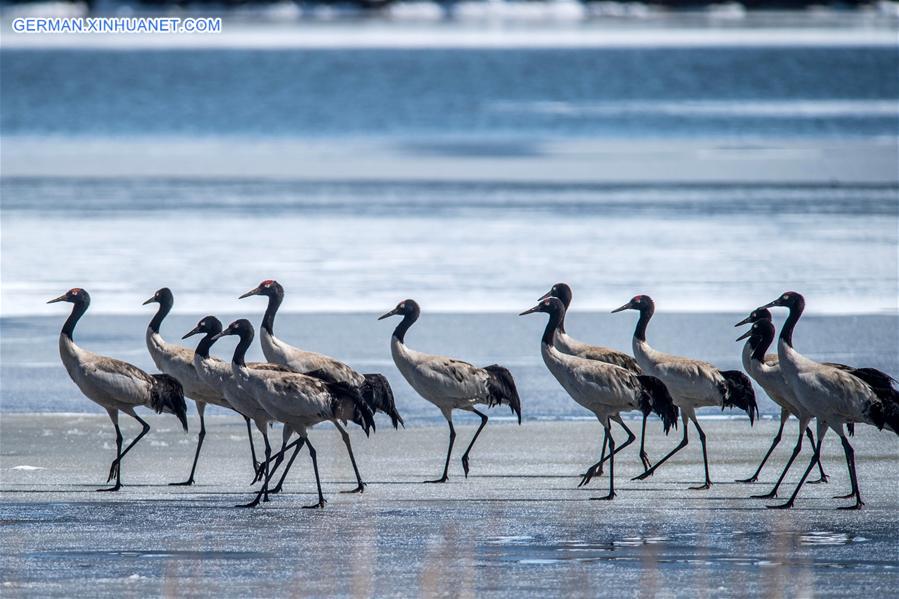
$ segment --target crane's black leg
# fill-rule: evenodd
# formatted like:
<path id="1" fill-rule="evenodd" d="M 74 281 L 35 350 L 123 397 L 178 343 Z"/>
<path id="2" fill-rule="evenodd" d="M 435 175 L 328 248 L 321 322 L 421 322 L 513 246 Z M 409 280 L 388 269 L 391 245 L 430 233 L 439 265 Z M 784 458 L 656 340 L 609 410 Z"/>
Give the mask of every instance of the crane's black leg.
<path id="1" fill-rule="evenodd" d="M 854 505 L 837 508 L 843 510 L 853 510 L 860 509 L 864 504 L 861 498 L 857 477 L 857 472 L 855 460 L 855 453 L 846 436 L 841 434 L 841 440 L 849 467 L 850 477 L 852 487 L 852 491 L 848 497 L 854 496 L 857 499 Z"/>
<path id="2" fill-rule="evenodd" d="M 777 492 L 784 479 L 793 463 L 800 452 L 802 447 L 804 431 L 803 430 L 803 426 L 807 421 L 805 422 L 800 422 L 800 431 L 797 442 L 785 467 L 772 490 L 768 493 L 759 495 L 751 495 L 752 498 L 768 499 L 777 497 Z M 813 443 L 813 450 L 815 446 Z"/>
<path id="3" fill-rule="evenodd" d="M 603 464 L 607 458 L 606 457 L 606 450 L 608 442 L 608 431 L 603 425 L 603 440 L 601 453 L 599 461 L 590 466 L 582 476 L 581 480 L 577 486 L 579 488 L 589 483 L 593 477 L 598 475 L 601 476 L 603 472 Z"/>
<path id="4" fill-rule="evenodd" d="M 200 430 L 198 436 L 198 443 L 189 477 L 186 481 L 173 483 L 170 483 L 170 486 L 189 486 L 194 484 L 194 475 L 200 453 L 206 433 L 205 428 L 205 419 L 204 415 L 205 409 L 205 403 L 200 402 L 196 402 L 197 409 L 200 421 Z"/>
<path id="5" fill-rule="evenodd" d="M 130 444 L 125 448 L 111 465 L 109 477 L 107 482 L 114 477 L 118 480 L 120 479 L 119 474 L 121 461 L 132 448 L 149 432 L 150 428 L 149 424 L 143 420 L 132 411 L 125 413 L 138 421 L 142 426 L 142 430 Z"/>
<path id="6" fill-rule="evenodd" d="M 767 460 L 781 440 L 784 427 L 786 422 L 789 417 L 789 411 L 782 409 L 779 428 L 766 454 L 755 472 L 751 477 L 744 479 L 738 479 L 734 482 L 745 483 L 752 483 L 756 482 L 761 471 Z"/>
<path id="7" fill-rule="evenodd" d="M 807 481 L 806 485 L 807 484 L 812 484 L 829 483 L 829 478 L 824 472 L 821 460 L 819 455 L 818 466 L 820 475 L 819 479 L 812 481 Z M 810 428 L 811 427 L 806 427 L 806 433 L 813 447 L 815 446 L 814 437 Z M 852 492 L 845 497 L 847 498 L 852 496 Z"/>
<path id="8" fill-rule="evenodd" d="M 262 501 L 268 501 L 268 486 L 271 474 L 270 471 L 269 466 L 271 455 L 271 446 L 267 434 L 263 434 L 265 449 L 264 473 L 265 475 L 263 482 L 256 496 L 249 503 L 236 505 L 235 507 L 245 507 L 243 508 L 255 507 Z"/>
<path id="9" fill-rule="evenodd" d="M 257 460 L 256 452 L 251 429 L 251 422 L 249 418 L 245 417 L 251 453 L 254 475 L 254 479 L 251 484 L 252 485 L 259 481 L 259 473 L 261 465 Z"/>
<path id="10" fill-rule="evenodd" d="M 118 414 L 111 411 L 109 412 L 115 428 L 116 434 L 117 457 L 113 464 L 114 466 L 118 464 L 122 455 L 122 449 L 123 437 L 120 430 L 118 422 Z M 100 492 L 113 492 L 117 491 L 121 488 L 120 477 L 120 469 L 116 467 L 115 471 L 116 477 L 116 482 L 114 486 L 110 488 L 106 488 L 96 489 Z M 110 478 L 106 481 L 109 482 Z"/>
<path id="11" fill-rule="evenodd" d="M 692 487 L 689 489 L 696 490 L 705 490 L 709 489 L 711 485 L 707 455 L 706 442 L 706 436 L 696 419 L 692 420 L 698 432 L 701 444 L 704 463 L 705 482 L 701 485 Z"/>
<path id="12" fill-rule="evenodd" d="M 588 484 L 596 474 L 602 474 L 602 465 L 605 461 L 610 459 L 612 455 L 621 451 L 635 441 L 636 437 L 630 429 L 624 423 L 620 418 L 616 417 L 615 420 L 624 430 L 628 434 L 628 439 L 621 445 L 609 450 L 609 454 L 601 456 L 601 461 L 592 466 L 585 475 L 578 487 Z M 607 432 L 604 438 L 603 450 L 603 454 L 605 454 L 605 447 L 609 436 Z"/>
<path id="13" fill-rule="evenodd" d="M 471 410 L 481 418 L 481 422 L 469 445 L 463 454 L 461 460 L 464 472 L 465 478 L 467 478 L 469 471 L 469 454 L 483 428 L 486 426 L 488 419 L 487 415 L 475 409 Z"/>
<path id="14" fill-rule="evenodd" d="M 645 450 L 645 445 L 646 425 L 648 414 L 643 413 L 642 424 L 641 439 L 640 450 L 640 458 L 644 468 L 644 470 L 650 469 L 652 465 Z"/>
<path id="15" fill-rule="evenodd" d="M 683 414 L 683 409 L 682 411 L 682 415 L 684 434 L 681 442 L 670 452 L 654 465 L 643 473 L 632 479 L 633 480 L 643 480 L 652 475 L 655 471 L 657 469 L 670 458 L 682 449 L 688 445 L 688 426 L 689 422 L 687 416 Z"/>
<path id="16" fill-rule="evenodd" d="M 312 460 L 316 482 L 318 495 L 318 502 L 314 504 L 303 506 L 304 509 L 324 508 L 326 501 L 323 496 L 321 486 L 317 462 L 316 452 L 314 448 L 307 438 L 305 443 L 308 447 L 310 456 Z"/>
<path id="17" fill-rule="evenodd" d="M 307 441 L 301 436 L 298 441 L 291 443 L 290 446 L 295 446 L 294 451 L 285 466 L 278 483 L 275 487 L 269 490 L 269 494 L 276 494 L 281 492 L 283 484 L 289 471 L 293 464 L 300 450 Z M 277 465 L 271 470 L 271 476 L 274 476 Z"/>
<path id="18" fill-rule="evenodd" d="M 456 435 L 451 418 L 451 415 L 447 415 L 447 419 L 449 426 L 450 433 L 449 434 L 449 444 L 443 474 L 441 478 L 433 480 L 426 480 L 425 483 L 445 483 L 448 479 L 448 468 Z"/>
<path id="19" fill-rule="evenodd" d="M 614 486 L 614 466 L 615 444 L 614 439 L 611 433 L 611 427 L 608 423 L 605 428 L 608 439 L 609 451 L 609 478 L 610 482 L 609 489 L 609 493 L 607 496 L 591 498 L 593 500 L 610 500 L 615 497 Z"/>
<path id="20" fill-rule="evenodd" d="M 783 504 L 772 506 L 765 506 L 771 509 L 787 509 L 792 508 L 800 490 L 811 471 L 819 458 L 824 436 L 826 432 L 826 423 L 819 420 L 817 424 L 818 432 L 818 438 L 813 455 L 806 470 L 805 470 L 793 493 L 787 502 Z M 800 444 L 803 433 L 801 429 L 800 436 Z"/>
<path id="21" fill-rule="evenodd" d="M 366 486 L 366 484 L 362 481 L 353 452 L 349 435 L 337 421 L 333 421 L 335 426 L 339 432 L 348 452 L 357 482 L 357 487 L 351 490 L 342 491 L 341 493 L 363 493 Z"/>

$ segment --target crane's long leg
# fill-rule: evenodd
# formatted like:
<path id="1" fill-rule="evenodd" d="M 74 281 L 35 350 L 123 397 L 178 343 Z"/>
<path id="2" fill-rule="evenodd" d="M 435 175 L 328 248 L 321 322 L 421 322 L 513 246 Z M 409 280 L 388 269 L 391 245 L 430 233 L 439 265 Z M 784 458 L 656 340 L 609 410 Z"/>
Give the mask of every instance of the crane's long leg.
<path id="1" fill-rule="evenodd" d="M 632 431 L 626 425 L 618 414 L 610 418 L 618 423 L 628 435 L 628 439 L 621 445 L 615 448 L 610 450 L 609 454 L 605 456 L 605 448 L 609 436 L 607 432 L 604 436 L 603 451 L 600 461 L 593 465 L 584 476 L 578 487 L 584 486 L 590 482 L 594 476 L 602 474 L 602 465 L 605 461 L 610 459 L 613 454 L 621 451 L 631 444 L 636 438 Z"/>
<path id="2" fill-rule="evenodd" d="M 819 479 L 812 481 L 807 481 L 806 485 L 807 484 L 814 484 L 827 483 L 829 482 L 829 478 L 823 470 L 822 462 L 819 455 L 818 463 L 818 467 L 820 475 Z M 807 426 L 805 430 L 813 448 L 815 445 L 814 438 L 811 429 Z M 851 493 L 845 496 L 847 498 L 853 495 Z"/>
<path id="3" fill-rule="evenodd" d="M 289 471 L 293 464 L 300 450 L 306 442 L 306 438 L 300 437 L 298 440 L 292 443 L 281 451 L 286 451 L 287 448 L 293 446 L 294 450 L 286 464 L 276 487 L 269 490 L 269 494 L 276 494 L 281 492 L 283 484 Z M 277 468 L 277 464 L 271 471 L 270 475 L 273 477 Z"/>
<path id="4" fill-rule="evenodd" d="M 252 434 L 251 429 L 251 422 L 249 418 L 245 416 L 245 420 L 247 428 L 248 436 L 251 452 L 252 461 L 254 473 L 254 479 L 251 485 L 256 483 L 259 479 L 258 474 L 257 474 L 261 465 L 257 460 L 256 452 Z"/>
<path id="5" fill-rule="evenodd" d="M 614 466 L 615 444 L 614 439 L 611 433 L 611 427 L 610 423 L 607 419 L 604 425 L 608 439 L 609 451 L 609 493 L 607 496 L 591 498 L 593 500 L 610 500 L 615 497 L 614 484 Z"/>
<path id="6" fill-rule="evenodd" d="M 444 412 L 444 415 L 449 425 L 449 444 L 443 474 L 441 478 L 433 480 L 427 480 L 422 482 L 429 483 L 445 483 L 448 479 L 448 468 L 456 434 L 453 426 L 451 412 Z"/>
<path id="7" fill-rule="evenodd" d="M 643 480 L 651 475 L 664 463 L 670 458 L 682 449 L 688 445 L 688 428 L 689 420 L 685 410 L 681 409 L 681 413 L 683 424 L 684 434 L 681 442 L 670 452 L 654 465 L 643 473 L 632 479 L 633 480 Z"/>
<path id="8" fill-rule="evenodd" d="M 340 434 L 348 452 L 354 472 L 357 482 L 357 487 L 351 490 L 342 491 L 341 493 L 363 493 L 366 485 L 362 480 L 356 462 L 351 444 L 350 436 L 342 426 L 336 421 L 332 421 Z"/>
<path id="9" fill-rule="evenodd" d="M 814 467 L 816 462 L 819 458 L 824 436 L 826 434 L 827 424 L 819 419 L 817 422 L 817 428 L 818 438 L 814 453 L 810 461 L 808 466 L 802 476 L 789 500 L 783 504 L 771 506 L 765 506 L 771 509 L 787 509 L 792 508 L 800 490 L 811 471 Z M 802 431 L 800 434 L 800 443 L 802 436 Z"/>
<path id="10" fill-rule="evenodd" d="M 691 490 L 708 490 L 712 484 L 710 479 L 706 445 L 706 436 L 699 424 L 695 416 L 692 417 L 695 428 L 697 429 L 701 444 L 704 463 L 704 468 L 705 480 L 704 484 L 698 486 L 690 487 Z"/>
<path id="11" fill-rule="evenodd" d="M 196 406 L 200 421 L 200 430 L 198 436 L 198 443 L 189 477 L 186 481 L 181 482 L 169 483 L 172 486 L 189 486 L 194 484 L 194 477 L 197 464 L 200 453 L 206 433 L 205 426 L 205 418 L 204 416 L 206 403 L 197 401 Z"/>
<path id="12" fill-rule="evenodd" d="M 110 473 L 107 482 L 114 477 L 118 480 L 120 480 L 119 472 L 120 470 L 121 461 L 126 455 L 150 430 L 149 424 L 138 416 L 131 408 L 122 411 L 138 421 L 142 426 L 142 430 L 120 454 L 112 464 L 110 469 Z M 116 426 L 117 424 L 117 417 L 116 419 Z"/>
<path id="13" fill-rule="evenodd" d="M 797 442 L 785 467 L 772 490 L 768 493 L 759 495 L 753 495 L 750 497 L 764 499 L 773 498 L 777 496 L 777 492 L 784 479 L 793 463 L 800 452 L 802 447 L 804 432 L 807 427 L 809 420 L 808 418 L 800 418 L 800 425 L 798 438 Z M 815 446 L 813 443 L 813 450 Z"/>
<path id="14" fill-rule="evenodd" d="M 641 436 L 640 451 L 639 455 L 644 468 L 644 470 L 649 469 L 652 465 L 645 450 L 645 444 L 646 426 L 648 414 L 644 413 L 642 419 L 642 427 Z"/>
<path id="15" fill-rule="evenodd" d="M 781 412 L 779 428 L 766 454 L 755 472 L 751 477 L 744 479 L 738 479 L 734 482 L 745 483 L 752 483 L 756 482 L 761 471 L 766 462 L 774 450 L 781 440 L 783 431 L 785 424 L 788 419 L 790 414 L 788 410 L 782 408 Z"/>
<path id="16" fill-rule="evenodd" d="M 314 504 L 303 506 L 304 509 L 324 508 L 326 501 L 323 496 L 321 486 L 317 462 L 316 451 L 307 437 L 305 440 L 308 447 L 310 456 L 312 460 L 318 495 L 318 502 Z"/>
<path id="17" fill-rule="evenodd" d="M 117 465 L 122 455 L 122 449 L 123 437 L 120 430 L 118 420 L 118 410 L 108 409 L 108 413 L 114 425 L 116 433 L 116 439 L 117 457 L 113 463 L 113 468 Z M 115 468 L 116 482 L 114 486 L 110 488 L 106 488 L 96 489 L 100 492 L 113 492 L 117 491 L 121 488 L 120 475 L 120 469 Z M 108 483 L 111 478 L 112 472 L 111 469 L 110 476 L 107 480 Z"/>
<path id="18" fill-rule="evenodd" d="M 264 466 L 265 476 L 259 491 L 251 502 L 244 504 L 239 504 L 234 507 L 254 507 L 258 505 L 261 500 L 268 501 L 268 485 L 270 477 L 270 468 L 269 468 L 271 453 L 271 446 L 269 441 L 267 432 L 264 426 L 260 428 L 263 436 L 265 447 L 265 460 L 263 466 Z"/>
<path id="19" fill-rule="evenodd" d="M 599 461 L 591 465 L 583 475 L 581 480 L 577 486 L 579 488 L 589 483 L 594 476 L 601 475 L 603 472 L 602 467 L 607 458 L 606 454 L 606 450 L 608 443 L 608 431 L 603 425 L 603 440 L 600 458 Z"/>
<path id="20" fill-rule="evenodd" d="M 850 479 L 852 487 L 851 493 L 847 496 L 843 496 L 838 498 L 846 498 L 854 496 L 857 499 L 854 505 L 837 508 L 843 510 L 851 510 L 860 509 L 864 504 L 861 498 L 857 477 L 857 472 L 855 458 L 855 453 L 853 448 L 845 435 L 840 435 L 850 473 Z"/>
<path id="21" fill-rule="evenodd" d="M 461 460 L 464 472 L 465 478 L 467 478 L 469 471 L 469 454 L 483 428 L 486 426 L 488 419 L 487 415 L 475 409 L 470 410 L 481 418 L 481 422 L 469 445 L 463 454 Z"/>

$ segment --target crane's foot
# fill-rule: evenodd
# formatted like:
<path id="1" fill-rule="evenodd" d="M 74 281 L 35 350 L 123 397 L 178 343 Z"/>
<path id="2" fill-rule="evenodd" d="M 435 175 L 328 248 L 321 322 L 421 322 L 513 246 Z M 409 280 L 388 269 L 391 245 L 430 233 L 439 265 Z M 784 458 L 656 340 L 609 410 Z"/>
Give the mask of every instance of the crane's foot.
<path id="1" fill-rule="evenodd" d="M 119 463 L 117 459 L 112 461 L 108 477 L 106 482 L 109 482 L 116 478 L 117 478 L 119 470 Z"/>
<path id="2" fill-rule="evenodd" d="M 592 466 L 584 473 L 580 482 L 577 486 L 578 488 L 582 487 L 586 485 L 596 476 L 600 476 L 603 474 L 603 470 L 601 466 L 597 468 Z"/>
<path id="3" fill-rule="evenodd" d="M 257 462 L 255 468 L 255 476 L 253 480 L 250 484 L 253 485 L 258 482 L 262 481 L 265 475 L 265 463 L 263 462 L 261 463 Z"/>
<path id="4" fill-rule="evenodd" d="M 843 506 L 836 508 L 839 510 L 859 510 L 865 505 L 864 502 L 859 499 L 857 499 L 856 503 L 850 506 Z"/>
<path id="5" fill-rule="evenodd" d="M 257 506 L 260 502 L 260 498 L 261 497 L 257 496 L 251 502 L 244 504 L 238 504 L 233 507 L 240 508 L 253 508 Z"/>
<path id="6" fill-rule="evenodd" d="M 689 487 L 690 490 L 709 490 L 712 484 L 710 481 L 706 481 L 703 485 L 693 486 Z"/>
<path id="7" fill-rule="evenodd" d="M 790 500 L 785 503 L 776 505 L 767 505 L 766 508 L 771 509 L 789 509 L 793 508 L 794 504 L 793 500 Z"/>
<path id="8" fill-rule="evenodd" d="M 815 480 L 811 481 L 807 481 L 806 485 L 807 484 L 820 484 L 825 483 L 825 484 L 829 482 L 829 477 L 826 475 L 822 475 L 821 477 Z"/>
<path id="9" fill-rule="evenodd" d="M 600 497 L 591 497 L 590 500 L 597 500 L 601 501 L 606 500 L 612 500 L 617 494 L 611 491 L 608 495 Z"/>
<path id="10" fill-rule="evenodd" d="M 750 498 L 767 499 L 776 498 L 777 496 L 777 489 L 775 489 L 765 494 L 755 495 L 751 495 Z"/>
<path id="11" fill-rule="evenodd" d="M 757 476 L 752 476 L 752 477 L 745 479 L 735 479 L 735 482 L 740 483 L 754 483 L 758 480 Z"/>
<path id="12" fill-rule="evenodd" d="M 643 473 L 637 476 L 632 478 L 631 480 L 643 480 L 653 475 L 654 471 L 650 470 L 648 470 Z"/>
<path id="13" fill-rule="evenodd" d="M 855 494 L 852 492 L 849 493 L 844 495 L 833 496 L 834 499 L 846 499 L 850 498 L 855 497 Z"/>
<path id="14" fill-rule="evenodd" d="M 277 494 L 281 492 L 282 490 L 282 486 L 280 483 L 273 488 L 268 490 L 267 494 L 269 495 L 273 494 Z M 267 497 L 265 500 L 267 501 Z"/>
<path id="15" fill-rule="evenodd" d="M 650 461 L 646 452 L 641 450 L 640 454 L 640 458 L 643 466 L 645 470 L 651 469 L 652 465 Z"/>
<path id="16" fill-rule="evenodd" d="M 303 509 L 320 509 L 324 508 L 327 501 L 323 498 L 321 498 L 318 502 L 309 505 L 303 506 L 302 505 Z"/>
<path id="17" fill-rule="evenodd" d="M 121 486 L 122 485 L 118 483 L 112 487 L 106 488 L 102 488 L 95 490 L 98 492 L 116 492 L 120 490 Z"/>
<path id="18" fill-rule="evenodd" d="M 461 459 L 462 464 L 464 473 L 464 477 L 466 478 L 468 477 L 469 469 L 469 459 L 467 455 L 463 455 Z"/>
<path id="19" fill-rule="evenodd" d="M 177 482 L 169 483 L 169 486 L 190 486 L 194 484 L 195 482 L 193 478 L 191 478 L 187 480 L 182 482 Z"/>
<path id="20" fill-rule="evenodd" d="M 351 490 L 344 490 L 339 493 L 346 494 L 350 494 L 357 493 L 361 494 L 364 493 L 365 488 L 367 485 L 361 481 L 357 486 L 357 487 Z"/>
<path id="21" fill-rule="evenodd" d="M 428 484 L 434 484 L 443 483 L 447 482 L 448 478 L 448 476 L 444 476 L 439 479 L 429 480 L 428 480 L 423 481 L 423 483 Z"/>

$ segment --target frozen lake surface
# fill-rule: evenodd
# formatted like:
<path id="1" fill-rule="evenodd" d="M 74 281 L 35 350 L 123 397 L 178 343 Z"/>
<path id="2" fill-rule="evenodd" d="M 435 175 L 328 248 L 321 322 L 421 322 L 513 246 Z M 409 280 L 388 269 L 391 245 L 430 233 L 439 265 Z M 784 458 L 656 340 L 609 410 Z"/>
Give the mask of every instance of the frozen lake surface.
<path id="1" fill-rule="evenodd" d="M 421 427 L 403 431 L 379 430 L 370 440 L 352 431 L 359 467 L 369 486 L 363 495 L 339 495 L 338 490 L 352 488 L 352 471 L 335 432 L 327 426 L 313 432 L 328 505 L 322 512 L 299 509 L 313 499 L 314 487 L 308 456 L 299 458 L 282 494 L 260 509 L 242 511 L 231 506 L 249 498 L 250 465 L 242 421 L 212 416 L 195 488 L 165 486 L 186 477 L 196 436 L 175 430 L 173 418 L 150 417 L 153 431 L 124 462 L 123 491 L 114 495 L 96 493 L 113 455 L 113 434 L 107 418 L 99 415 L 4 415 L 0 423 L 3 438 L 0 516 L 4 534 L 0 568 L 4 596 L 244 595 L 398 595 L 509 596 L 543 593 L 574 595 L 890 596 L 899 588 L 899 496 L 895 486 L 896 436 L 861 425 L 854 441 L 865 508 L 857 513 L 835 510 L 847 501 L 829 498 L 848 491 L 848 478 L 839 443 L 831 436 L 825 444 L 829 485 L 806 486 L 795 509 L 785 512 L 764 509 L 765 501 L 746 497 L 767 490 L 785 460 L 797 425 L 791 421 L 782 447 L 773 455 L 760 483 L 748 485 L 727 482 L 751 474 L 776 430 L 774 422 L 706 421 L 713 487 L 704 493 L 685 489 L 701 478 L 700 449 L 693 444 L 647 482 L 627 480 L 640 472 L 636 450 L 626 449 L 616 464 L 618 498 L 610 503 L 587 500 L 607 492 L 606 475 L 578 491 L 578 474 L 598 453 L 600 427 L 594 422 L 489 424 L 472 454 L 470 479 L 464 480 L 456 454 L 447 485 L 421 485 L 441 469 L 446 440 L 446 427 Z M 647 447 L 653 460 L 676 443 L 675 438 L 664 438 L 653 423 Z M 459 426 L 459 440 L 467 442 L 474 428 Z M 137 430 L 127 423 L 126 438 Z"/>

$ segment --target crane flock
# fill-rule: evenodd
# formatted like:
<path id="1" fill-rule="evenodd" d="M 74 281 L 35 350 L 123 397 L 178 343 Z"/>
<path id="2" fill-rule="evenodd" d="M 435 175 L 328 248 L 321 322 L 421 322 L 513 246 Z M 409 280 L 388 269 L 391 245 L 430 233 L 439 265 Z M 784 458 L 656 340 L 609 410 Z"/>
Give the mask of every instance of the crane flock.
<path id="1" fill-rule="evenodd" d="M 637 439 L 620 414 L 637 410 L 643 415 L 639 455 L 644 471 L 633 480 L 644 480 L 688 444 L 689 423 L 695 428 L 702 447 L 704 483 L 691 489 L 702 490 L 712 487 L 707 440 L 695 410 L 711 406 L 744 410 L 752 427 L 759 413 L 750 376 L 781 409 L 779 429 L 754 474 L 737 482 L 754 483 L 777 445 L 791 414 L 799 420 L 797 442 L 773 489 L 758 498 L 774 498 L 808 436 L 813 452 L 807 466 L 788 501 L 772 508 L 790 508 L 816 465 L 820 478 L 809 483 L 828 483 L 821 461 L 822 442 L 829 429 L 840 437 L 850 477 L 852 504 L 841 509 L 857 509 L 863 506 L 857 475 L 855 452 L 849 440 L 858 422 L 899 433 L 899 392 L 892 377 L 876 369 L 813 361 L 793 348 L 793 333 L 806 305 L 802 294 L 790 291 L 756 309 L 734 326 L 752 325 L 737 341 L 746 340 L 742 352 L 743 371 L 720 369 L 705 361 L 659 352 L 647 342 L 647 328 L 656 308 L 653 299 L 639 294 L 612 313 L 635 309 L 639 314 L 632 341 L 632 354 L 577 341 L 565 331 L 565 316 L 572 299 L 571 287 L 559 282 L 522 314 L 543 313 L 549 317 L 539 345 L 545 366 L 571 399 L 597 416 L 604 433 L 599 460 L 583 472 L 578 487 L 586 486 L 609 467 L 609 493 L 593 499 L 614 499 L 615 456 Z M 244 361 L 257 333 L 248 319 L 236 319 L 226 327 L 214 316 L 206 316 L 181 339 L 202 335 L 194 349 L 166 341 L 160 330 L 175 301 L 171 290 L 163 287 L 144 303 L 159 305 L 146 330 L 146 346 L 160 374 L 149 374 L 128 363 L 89 352 L 74 343 L 74 328 L 91 303 L 89 293 L 77 287 L 47 303 L 68 302 L 74 306 L 58 337 L 60 355 L 67 372 L 85 396 L 106 410 L 116 430 L 116 454 L 106 480 L 115 484 L 99 491 L 118 491 L 121 487 L 121 462 L 151 428 L 134 410 L 139 406 L 175 415 L 187 432 L 185 396 L 196 403 L 200 426 L 189 478 L 172 485 L 193 485 L 206 432 L 204 414 L 207 403 L 228 409 L 245 419 L 253 468 L 252 484 L 261 484 L 253 499 L 239 507 L 255 507 L 280 491 L 290 468 L 302 447 L 309 448 L 318 496 L 310 508 L 325 507 L 316 453 L 307 432 L 318 423 L 333 423 L 347 450 L 357 483 L 350 493 L 362 493 L 365 489 L 346 427 L 351 421 L 368 435 L 376 431 L 375 414 L 386 414 L 395 430 L 404 425 L 388 380 L 382 373 L 361 374 L 335 358 L 296 347 L 274 336 L 274 320 L 285 293 L 278 281 L 265 280 L 239 298 L 259 295 L 268 298 L 259 336 L 265 363 Z M 460 460 L 465 478 L 469 475 L 471 451 L 489 419 L 482 407 L 508 406 L 521 425 L 522 403 L 512 372 L 498 363 L 481 367 L 457 359 L 415 351 L 406 345 L 406 334 L 422 313 L 417 302 L 408 298 L 378 319 L 402 316 L 390 338 L 390 350 L 397 369 L 412 389 L 439 409 L 449 426 L 449 442 L 442 475 L 426 483 L 447 482 L 456 434 L 451 413 L 456 409 L 473 413 L 482 419 Z M 666 435 L 682 421 L 682 440 L 653 465 L 645 449 L 647 417 L 654 413 L 660 418 Z M 138 421 L 143 430 L 124 448 L 118 419 L 120 411 Z M 230 362 L 209 355 L 214 343 L 225 336 L 239 337 Z M 789 313 L 777 339 L 777 354 L 766 354 L 776 335 L 769 308 L 784 307 Z M 267 432 L 273 423 L 283 424 L 280 450 L 274 452 Z M 253 424 L 262 436 L 264 448 L 260 462 L 253 438 Z M 619 445 L 613 436 L 612 422 L 623 429 L 628 438 Z M 283 466 L 277 485 L 270 484 Z"/>

